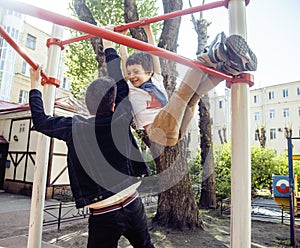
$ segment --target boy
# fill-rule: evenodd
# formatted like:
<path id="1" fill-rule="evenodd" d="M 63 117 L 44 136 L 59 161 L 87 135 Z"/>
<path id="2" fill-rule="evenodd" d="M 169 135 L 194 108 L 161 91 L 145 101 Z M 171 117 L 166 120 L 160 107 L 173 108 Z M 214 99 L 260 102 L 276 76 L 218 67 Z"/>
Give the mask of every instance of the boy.
<path id="1" fill-rule="evenodd" d="M 88 207 L 90 211 L 89 221 L 88 248 L 117 248 L 119 239 L 123 234 L 134 247 L 153 248 L 147 226 L 147 220 L 142 201 L 136 190 L 140 183 L 139 177 L 150 175 L 150 171 L 144 161 L 129 127 L 132 117 L 131 105 L 128 99 L 128 87 L 126 81 L 119 77 L 114 70 L 110 69 L 110 65 L 120 66 L 120 60 L 108 48 L 105 53 L 109 75 L 119 79 L 117 81 L 108 76 L 97 79 L 88 86 L 86 93 L 86 105 L 92 117 L 87 118 L 76 115 L 72 117 L 49 116 L 44 113 L 43 103 L 41 93 L 38 89 L 40 70 L 30 70 L 31 82 L 31 88 L 29 101 L 35 130 L 48 136 L 65 141 L 68 148 L 67 161 L 71 188 L 77 208 Z"/>
<path id="2" fill-rule="evenodd" d="M 127 58 L 125 65 L 124 62 L 127 56 L 126 48 L 121 45 L 120 50 L 120 55 L 122 59 L 123 70 L 129 86 L 129 99 L 132 103 L 136 125 L 138 129 L 145 129 L 149 137 L 152 141 L 165 146 L 173 146 L 184 137 L 188 126 L 193 117 L 194 111 L 201 96 L 206 93 L 220 83 L 224 79 L 193 69 L 189 69 L 179 87 L 175 90 L 168 103 L 166 93 L 164 89 L 159 62 L 159 58 L 142 52 L 134 53 Z M 246 42 L 241 36 L 233 35 L 227 38 L 222 31 L 215 39 L 206 51 L 202 54 L 198 56 L 198 60 L 210 67 L 218 69 L 228 74 L 236 75 L 243 71 L 247 70 L 252 71 L 256 70 L 257 60 L 255 55 L 248 46 Z M 150 43 L 154 45 L 154 40 L 150 25 L 146 25 L 144 28 Z M 112 47 L 110 43 L 105 42 L 106 46 Z M 120 68 L 115 68 L 115 70 L 120 70 Z"/>

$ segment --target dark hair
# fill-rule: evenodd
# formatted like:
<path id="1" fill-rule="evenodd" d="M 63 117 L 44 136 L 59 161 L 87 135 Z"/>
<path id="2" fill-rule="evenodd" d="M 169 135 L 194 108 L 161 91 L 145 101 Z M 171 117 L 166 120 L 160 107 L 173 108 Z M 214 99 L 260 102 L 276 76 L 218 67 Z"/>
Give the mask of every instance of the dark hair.
<path id="1" fill-rule="evenodd" d="M 93 115 L 101 115 L 106 114 L 111 112 L 111 108 L 113 103 L 114 103 L 116 96 L 116 83 L 114 79 L 108 76 L 106 76 L 97 79 L 90 84 L 87 88 L 85 97 L 85 101 L 89 112 Z"/>
<path id="2" fill-rule="evenodd" d="M 126 67 L 132 65 L 137 64 L 141 65 L 146 72 L 154 71 L 154 68 L 152 55 L 149 54 L 144 52 L 135 52 L 128 57 L 126 61 Z"/>

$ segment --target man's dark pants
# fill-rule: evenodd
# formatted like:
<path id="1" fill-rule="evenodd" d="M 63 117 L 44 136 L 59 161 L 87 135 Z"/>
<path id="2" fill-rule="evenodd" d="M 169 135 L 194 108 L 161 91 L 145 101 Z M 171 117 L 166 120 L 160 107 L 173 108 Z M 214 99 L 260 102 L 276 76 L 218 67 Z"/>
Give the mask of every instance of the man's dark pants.
<path id="1" fill-rule="evenodd" d="M 89 218 L 89 227 L 88 248 L 118 248 L 118 241 L 122 235 L 127 238 L 133 247 L 138 248 L 155 248 L 151 242 L 150 237 L 148 230 L 147 223 L 147 219 L 142 201 L 140 197 L 138 198 L 125 207 L 114 211 L 98 215 L 91 215 Z"/>

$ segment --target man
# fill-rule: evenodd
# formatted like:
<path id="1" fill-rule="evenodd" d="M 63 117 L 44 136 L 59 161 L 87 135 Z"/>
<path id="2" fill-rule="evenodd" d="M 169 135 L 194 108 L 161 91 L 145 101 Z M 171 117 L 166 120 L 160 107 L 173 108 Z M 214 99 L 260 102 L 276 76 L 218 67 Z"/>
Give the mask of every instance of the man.
<path id="1" fill-rule="evenodd" d="M 88 110 L 92 116 L 88 118 L 76 115 L 72 117 L 55 117 L 44 114 L 42 95 L 38 89 L 40 69 L 36 70 L 31 68 L 30 72 L 31 82 L 31 88 L 29 100 L 35 130 L 48 136 L 65 141 L 68 148 L 67 161 L 71 188 L 77 208 L 86 206 L 90 208 L 88 248 L 102 247 L 107 248 L 117 248 L 119 238 L 124 235 L 134 247 L 153 248 L 147 226 L 147 220 L 142 202 L 136 190 L 140 184 L 141 177 L 150 175 L 150 171 L 144 161 L 129 127 L 132 118 L 131 105 L 128 99 L 128 87 L 125 80 L 120 75 L 111 75 L 115 73 L 110 69 L 111 65 L 120 64 L 120 60 L 109 48 L 105 52 L 108 72 L 113 78 L 108 76 L 97 79 L 88 86 L 85 99 Z"/>

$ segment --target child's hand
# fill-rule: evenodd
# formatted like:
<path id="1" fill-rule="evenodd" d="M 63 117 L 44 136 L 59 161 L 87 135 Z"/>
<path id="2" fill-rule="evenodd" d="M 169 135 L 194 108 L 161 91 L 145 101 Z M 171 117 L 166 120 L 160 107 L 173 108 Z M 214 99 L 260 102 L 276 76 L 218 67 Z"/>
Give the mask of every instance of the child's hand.
<path id="1" fill-rule="evenodd" d="M 39 85 L 40 81 L 40 75 L 42 68 L 43 67 L 39 66 L 38 67 L 35 71 L 35 69 L 31 67 L 30 70 L 30 77 L 31 85 L 31 89 L 37 89 Z"/>
<path id="2" fill-rule="evenodd" d="M 143 27 L 146 31 L 146 29 L 150 30 L 151 29 L 151 25 L 150 24 L 146 24 L 146 21 L 150 18 L 146 17 L 141 17 L 140 20 L 143 25 L 140 26 Z"/>

